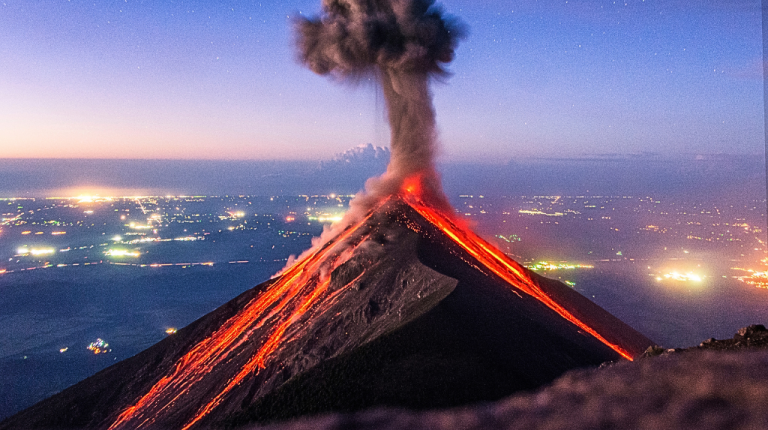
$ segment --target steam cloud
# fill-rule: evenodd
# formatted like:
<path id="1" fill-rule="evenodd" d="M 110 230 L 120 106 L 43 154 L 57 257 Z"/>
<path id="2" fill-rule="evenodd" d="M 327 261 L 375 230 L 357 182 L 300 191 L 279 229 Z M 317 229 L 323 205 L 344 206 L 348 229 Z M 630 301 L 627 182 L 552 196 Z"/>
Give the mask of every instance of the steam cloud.
<path id="1" fill-rule="evenodd" d="M 312 19 L 300 18 L 296 24 L 298 49 L 301 60 L 313 71 L 322 75 L 330 75 L 340 80 L 356 80 L 373 75 L 380 83 L 386 100 L 391 133 L 391 159 L 385 175 L 366 182 L 366 193 L 359 194 L 354 201 L 344 226 L 367 213 L 371 206 L 382 197 L 400 191 L 404 180 L 418 175 L 421 179 L 422 192 L 434 205 L 447 207 L 447 200 L 444 196 L 433 162 L 437 147 L 434 110 L 429 85 L 431 78 L 448 76 L 444 65 L 452 61 L 458 40 L 464 36 L 463 27 L 456 19 L 446 16 L 433 0 L 323 0 L 321 16 Z"/>

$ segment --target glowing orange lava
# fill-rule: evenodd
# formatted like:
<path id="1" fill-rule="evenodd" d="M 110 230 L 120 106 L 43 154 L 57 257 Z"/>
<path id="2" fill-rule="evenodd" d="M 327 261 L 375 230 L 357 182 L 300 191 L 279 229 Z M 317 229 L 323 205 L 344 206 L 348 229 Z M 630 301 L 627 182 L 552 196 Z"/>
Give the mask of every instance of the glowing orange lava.
<path id="1" fill-rule="evenodd" d="M 406 179 L 403 183 L 402 188 L 405 193 L 411 195 L 422 195 L 422 183 L 420 175 L 415 175 Z"/>

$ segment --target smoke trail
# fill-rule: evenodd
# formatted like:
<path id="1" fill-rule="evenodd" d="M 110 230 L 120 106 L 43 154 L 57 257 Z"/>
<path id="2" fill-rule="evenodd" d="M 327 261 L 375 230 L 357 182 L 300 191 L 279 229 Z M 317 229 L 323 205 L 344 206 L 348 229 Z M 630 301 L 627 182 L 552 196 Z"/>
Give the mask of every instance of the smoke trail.
<path id="1" fill-rule="evenodd" d="M 457 42 L 464 34 L 463 26 L 454 18 L 446 16 L 433 0 L 323 0 L 321 16 L 312 19 L 300 18 L 296 24 L 298 49 L 301 60 L 314 72 L 343 80 L 356 80 L 373 75 L 381 84 L 386 101 L 391 132 L 391 160 L 385 174 L 366 183 L 366 192 L 358 195 L 354 201 L 348 215 L 339 227 L 348 225 L 365 214 L 375 202 L 386 196 L 400 191 L 406 179 L 419 177 L 423 195 L 438 207 L 449 207 L 433 164 L 437 147 L 435 117 L 429 85 L 431 78 L 448 76 L 444 65 L 452 61 Z"/>

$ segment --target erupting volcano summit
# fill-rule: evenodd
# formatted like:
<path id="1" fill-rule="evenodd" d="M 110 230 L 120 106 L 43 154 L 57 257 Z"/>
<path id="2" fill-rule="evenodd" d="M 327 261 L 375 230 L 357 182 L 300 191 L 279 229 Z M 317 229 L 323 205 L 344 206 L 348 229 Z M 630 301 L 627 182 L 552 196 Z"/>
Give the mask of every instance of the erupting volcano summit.
<path id="1" fill-rule="evenodd" d="M 105 370 L 5 421 L 0 428 L 45 428 L 68 427 L 125 429 L 144 428 L 203 428 L 259 422 L 333 410 L 353 410 L 378 405 L 424 408 L 450 406 L 476 401 L 497 399 L 522 389 L 532 389 L 550 381 L 569 369 L 637 356 L 652 342 L 563 284 L 539 276 L 522 267 L 441 212 L 423 203 L 418 195 L 407 190 L 383 200 L 368 215 L 296 263 L 281 276 L 252 289 L 146 351 Z"/>
<path id="2" fill-rule="evenodd" d="M 378 78 L 386 98 L 392 136 L 390 164 L 384 176 L 370 180 L 344 219 L 279 277 L 255 287 L 156 345 L 2 422 L 0 428 L 186 429 L 231 426 L 330 411 L 346 411 L 381 405 L 421 408 L 441 407 L 497 399 L 519 390 L 535 388 L 574 368 L 635 357 L 653 343 L 562 283 L 540 277 L 516 263 L 462 225 L 450 209 L 432 163 L 436 147 L 435 118 L 428 86 L 430 78 L 446 74 L 441 65 L 451 61 L 462 27 L 427 0 L 324 0 L 321 17 L 297 21 L 299 52 L 304 62 L 314 71 L 344 79 L 369 74 Z"/>

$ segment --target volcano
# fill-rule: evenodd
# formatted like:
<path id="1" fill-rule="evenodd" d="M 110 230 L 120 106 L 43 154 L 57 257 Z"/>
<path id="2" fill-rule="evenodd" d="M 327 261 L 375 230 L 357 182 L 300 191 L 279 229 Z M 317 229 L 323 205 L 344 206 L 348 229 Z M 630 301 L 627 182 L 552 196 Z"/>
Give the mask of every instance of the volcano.
<path id="1" fill-rule="evenodd" d="M 443 212 L 423 202 L 409 188 L 381 201 L 363 218 L 293 264 L 283 274 L 248 291 L 143 352 L 121 362 L 1 422 L 0 429 L 35 428 L 96 428 L 100 429 L 236 427 L 241 424 L 265 422 L 330 411 L 351 411 L 376 406 L 436 408 L 498 399 L 517 391 L 537 388 L 573 368 L 596 366 L 607 361 L 630 360 L 654 343 L 561 282 L 546 279 L 522 267 Z"/>

